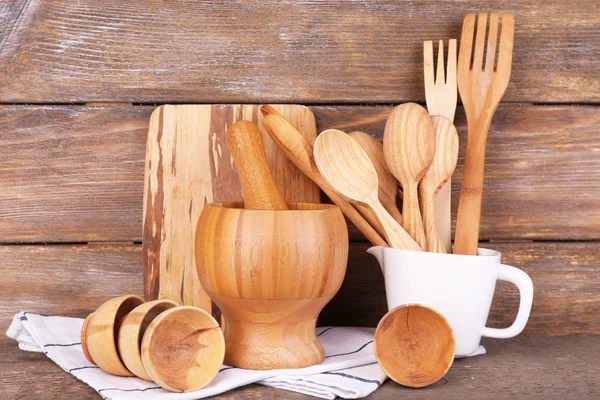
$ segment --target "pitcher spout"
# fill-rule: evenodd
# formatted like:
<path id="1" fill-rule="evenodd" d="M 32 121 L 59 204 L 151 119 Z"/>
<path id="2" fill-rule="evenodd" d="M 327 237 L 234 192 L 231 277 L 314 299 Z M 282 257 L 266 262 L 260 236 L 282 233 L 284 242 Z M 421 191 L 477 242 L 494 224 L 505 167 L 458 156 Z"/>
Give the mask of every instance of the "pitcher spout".
<path id="1" fill-rule="evenodd" d="M 377 260 L 383 273 L 385 273 L 384 269 L 383 256 L 383 252 L 384 246 L 375 246 L 368 249 L 367 250 L 368 253 L 374 256 Z"/>

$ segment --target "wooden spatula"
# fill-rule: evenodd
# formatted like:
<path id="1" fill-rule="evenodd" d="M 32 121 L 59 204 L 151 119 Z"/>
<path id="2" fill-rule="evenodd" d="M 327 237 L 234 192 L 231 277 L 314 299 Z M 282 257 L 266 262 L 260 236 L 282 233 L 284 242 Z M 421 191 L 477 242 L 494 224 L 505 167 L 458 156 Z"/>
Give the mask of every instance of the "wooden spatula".
<path id="1" fill-rule="evenodd" d="M 424 41 L 424 80 L 426 103 L 429 114 L 442 116 L 453 122 L 455 114 L 457 101 L 457 39 L 450 39 L 448 45 L 447 63 L 446 70 L 444 70 L 444 43 L 441 39 L 439 43 L 436 73 L 434 75 L 434 64 L 433 41 Z M 436 198 L 435 211 L 435 217 L 436 225 L 440 238 L 444 244 L 447 252 L 452 252 L 451 239 L 451 181 L 449 178 L 447 182 L 440 190 Z"/>
<path id="2" fill-rule="evenodd" d="M 227 144 L 238 171 L 244 202 L 244 208 L 258 210 L 287 210 L 288 208 L 281 194 L 278 189 L 268 164 L 264 149 L 262 133 L 257 125 L 248 121 L 239 121 L 231 125 L 227 133 Z"/>
<path id="3" fill-rule="evenodd" d="M 418 185 L 432 162 L 435 150 L 435 131 L 430 116 L 422 106 L 414 103 L 405 103 L 395 108 L 389 116 L 385 126 L 384 141 L 384 154 L 387 165 L 390 171 L 398 180 L 403 188 L 402 226 L 422 248 L 426 248 L 426 241 L 418 201 Z"/>
<path id="4" fill-rule="evenodd" d="M 376 246 L 387 246 L 387 243 L 354 207 L 350 203 L 331 188 L 323 178 L 316 165 L 313 155 L 313 149 L 311 145 L 289 121 L 281 115 L 272 107 L 264 104 L 260 109 L 263 116 L 263 125 L 266 131 L 290 161 L 303 173 L 320 187 L 323 191 L 341 210 L 348 219 L 354 223 L 356 227 L 360 230 L 371 243 Z"/>
<path id="5" fill-rule="evenodd" d="M 514 15 L 506 13 L 502 15 L 502 30 L 500 38 L 497 61 L 496 54 L 499 20 L 499 13 L 491 13 L 487 44 L 485 66 L 483 61 L 488 13 L 479 13 L 476 38 L 473 46 L 476 13 L 465 15 L 462 28 L 461 43 L 458 61 L 458 87 L 467 118 L 468 132 L 463 178 L 456 225 L 454 250 L 454 254 L 476 254 L 478 245 L 487 134 L 495 111 L 507 87 L 510 78 L 511 70 L 514 29 Z"/>
<path id="6" fill-rule="evenodd" d="M 374 212 L 386 233 L 386 238 L 391 247 L 412 250 L 421 250 L 419 246 L 410 236 L 384 208 L 378 198 L 378 182 L 377 173 L 367 154 L 356 141 L 341 131 L 332 129 L 322 132 L 316 139 L 314 149 L 314 156 L 317 166 L 323 177 L 331 187 L 350 202 L 367 206 Z"/>
<path id="7" fill-rule="evenodd" d="M 436 195 L 452 175 L 456 166 L 458 155 L 458 134 L 453 124 L 446 118 L 439 116 L 431 116 L 436 134 L 436 148 L 433 161 L 419 185 L 419 203 L 421 211 L 427 244 L 426 248 L 428 252 L 446 253 L 446 247 L 438 233 L 435 212 Z"/>

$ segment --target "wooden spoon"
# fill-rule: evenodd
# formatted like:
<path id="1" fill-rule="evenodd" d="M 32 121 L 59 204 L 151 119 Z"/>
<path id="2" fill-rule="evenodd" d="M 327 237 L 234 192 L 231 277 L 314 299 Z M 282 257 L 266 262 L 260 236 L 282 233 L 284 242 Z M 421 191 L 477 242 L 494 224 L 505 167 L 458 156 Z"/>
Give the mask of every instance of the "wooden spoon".
<path id="1" fill-rule="evenodd" d="M 237 168 L 244 200 L 244 208 L 258 210 L 288 210 L 287 206 L 283 197 L 277 187 L 269 167 L 265 153 L 262 133 L 257 125 L 248 121 L 239 121 L 231 125 L 227 133 L 227 144 Z"/>
<path id="2" fill-rule="evenodd" d="M 410 387 L 425 387 L 435 382 L 444 376 L 452 365 L 455 354 L 455 340 L 453 331 L 447 320 L 438 312 L 426 306 L 417 304 L 407 304 L 395 308 L 387 313 L 378 324 L 374 337 L 374 350 L 377 361 L 386 374 L 393 380 L 402 385 Z"/>
<path id="3" fill-rule="evenodd" d="M 365 219 L 349 202 L 332 189 L 322 177 L 315 163 L 313 156 L 313 148 L 299 131 L 272 107 L 264 104 L 260 109 L 263 116 L 263 125 L 266 131 L 291 162 L 303 173 L 317 184 L 323 191 L 341 210 L 344 214 L 365 236 L 374 246 L 387 246 L 387 244 L 370 224 Z"/>
<path id="4" fill-rule="evenodd" d="M 426 172 L 433 159 L 435 148 L 435 130 L 426 109 L 415 103 L 405 103 L 395 108 L 390 115 L 386 123 L 384 135 L 384 154 L 386 162 L 391 172 L 398 180 L 403 188 L 403 206 L 402 225 L 422 248 L 426 248 L 426 240 L 418 203 L 418 184 Z"/>
<path id="5" fill-rule="evenodd" d="M 446 248 L 445 244 L 441 239 L 436 228 L 435 207 L 437 194 L 452 175 L 456 166 L 458 155 L 458 134 L 452 122 L 446 118 L 439 116 L 432 116 L 433 125 L 435 129 L 436 139 L 436 148 L 433 161 L 419 185 L 419 203 L 422 216 L 426 239 L 426 248 L 428 252 L 446 253 Z"/>
<path id="6" fill-rule="evenodd" d="M 332 129 L 322 132 L 316 139 L 314 149 L 314 156 L 317 166 L 323 177 L 332 188 L 351 202 L 368 206 L 375 213 L 386 233 L 386 238 L 391 247 L 412 250 L 421 250 L 418 245 L 384 208 L 378 198 L 378 182 L 377 173 L 367 154 L 357 142 L 341 131 Z"/>
<path id="7" fill-rule="evenodd" d="M 366 152 L 377 171 L 379 187 L 379 199 L 385 208 L 398 223 L 402 223 L 402 216 L 397 207 L 396 201 L 398 194 L 399 184 L 395 177 L 390 172 L 385 162 L 382 143 L 370 135 L 360 131 L 348 133 Z"/>

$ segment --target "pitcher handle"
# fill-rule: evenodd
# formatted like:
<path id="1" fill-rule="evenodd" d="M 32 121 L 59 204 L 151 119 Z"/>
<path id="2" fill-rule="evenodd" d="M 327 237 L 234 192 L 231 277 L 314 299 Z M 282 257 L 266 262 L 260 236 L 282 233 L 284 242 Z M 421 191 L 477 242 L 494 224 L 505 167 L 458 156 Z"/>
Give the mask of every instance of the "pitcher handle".
<path id="1" fill-rule="evenodd" d="M 516 285 L 519 291 L 520 297 L 519 309 L 515 320 L 511 326 L 507 328 L 494 328 L 484 327 L 482 331 L 482 336 L 494 338 L 511 338 L 516 336 L 522 332 L 527 324 L 532 306 L 534 289 L 531 278 L 523 271 L 514 267 L 502 264 L 499 268 L 498 279 L 510 282 Z"/>

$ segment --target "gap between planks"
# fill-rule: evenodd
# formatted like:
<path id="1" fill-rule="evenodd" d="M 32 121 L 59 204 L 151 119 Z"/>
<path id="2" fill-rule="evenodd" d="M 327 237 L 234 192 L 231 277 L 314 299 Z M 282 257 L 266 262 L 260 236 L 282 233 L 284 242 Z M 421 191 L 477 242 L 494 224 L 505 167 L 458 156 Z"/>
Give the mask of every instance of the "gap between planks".
<path id="1" fill-rule="evenodd" d="M 407 100 L 401 103 L 389 102 L 316 102 L 272 101 L 256 99 L 256 101 L 229 103 L 221 103 L 208 100 L 204 101 L 164 101 L 150 102 L 47 102 L 43 103 L 27 102 L 6 102 L 0 101 L 0 107 L 7 106 L 67 106 L 93 108 L 116 107 L 157 107 L 164 104 L 178 105 L 179 104 L 192 104 L 196 105 L 211 104 L 298 104 L 309 107 L 327 106 L 336 107 L 371 107 L 376 106 L 387 107 L 391 107 L 408 102 L 413 102 L 425 106 L 426 104 L 424 99 L 413 99 Z M 527 105 L 536 107 L 555 106 L 575 106 L 600 107 L 600 102 L 533 102 L 511 101 L 502 101 L 501 104 L 522 105 Z M 457 107 L 463 106 L 459 96 Z"/>

